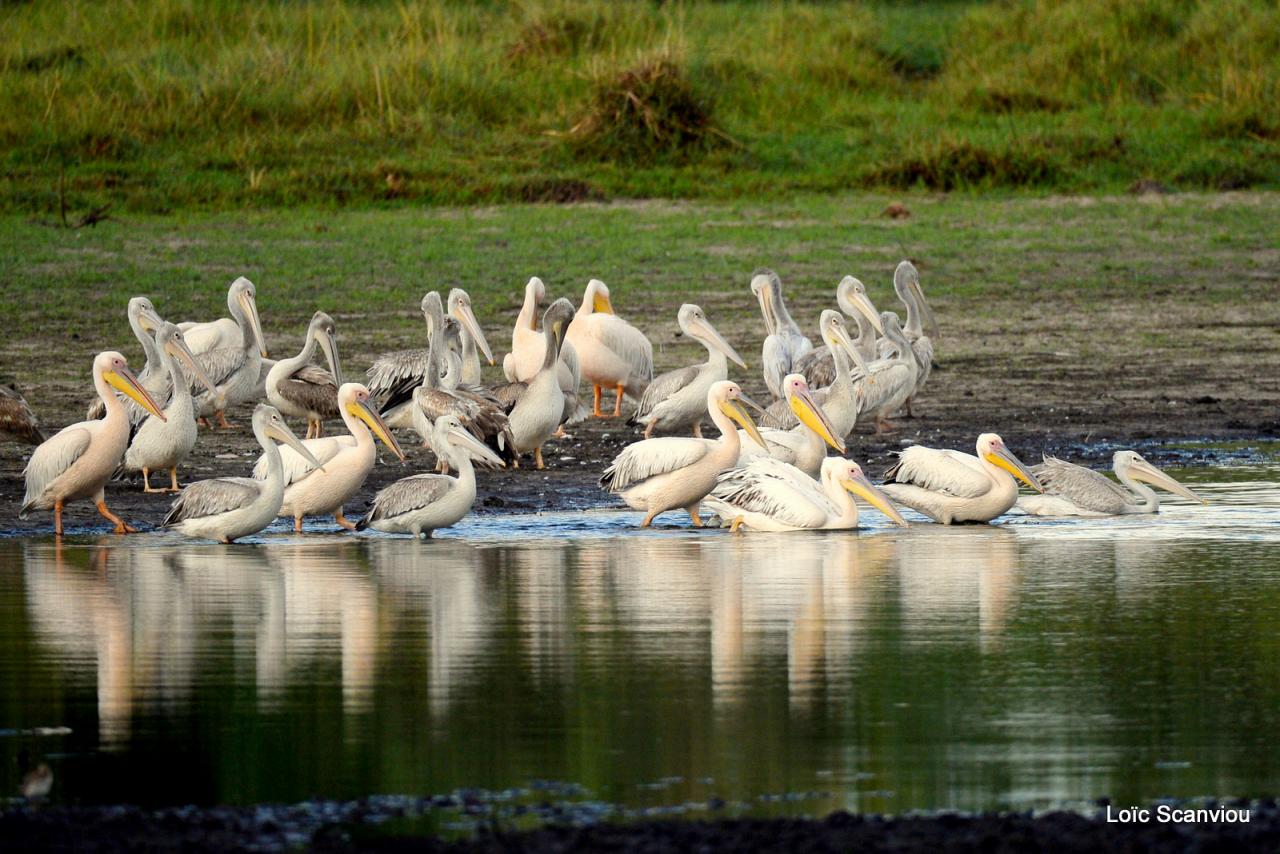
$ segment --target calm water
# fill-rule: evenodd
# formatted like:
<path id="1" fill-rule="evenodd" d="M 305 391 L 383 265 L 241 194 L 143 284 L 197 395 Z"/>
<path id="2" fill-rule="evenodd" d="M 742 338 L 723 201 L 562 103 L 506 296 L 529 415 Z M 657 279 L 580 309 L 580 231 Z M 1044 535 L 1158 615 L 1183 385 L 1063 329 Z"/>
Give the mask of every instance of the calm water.
<path id="1" fill-rule="evenodd" d="M 671 528 L 636 534 L 632 513 L 474 519 L 429 545 L 403 539 L 273 535 L 270 547 L 191 545 L 163 535 L 0 541 L 0 787 L 16 793 L 20 750 L 46 757 L 56 776 L 53 798 L 64 802 L 235 803 L 520 786 L 541 779 L 582 784 L 591 798 L 635 806 L 704 801 L 711 794 L 762 812 L 1066 806 L 1104 794 L 1126 803 L 1162 796 L 1252 795 L 1280 789 L 1280 466 L 1178 471 L 1214 503 L 1203 508 L 1172 501 L 1157 518 L 1055 522 L 1012 518 L 997 526 L 892 530 L 879 523 L 857 534 L 733 536 Z M 783 808 L 766 796 L 807 793 Z"/>

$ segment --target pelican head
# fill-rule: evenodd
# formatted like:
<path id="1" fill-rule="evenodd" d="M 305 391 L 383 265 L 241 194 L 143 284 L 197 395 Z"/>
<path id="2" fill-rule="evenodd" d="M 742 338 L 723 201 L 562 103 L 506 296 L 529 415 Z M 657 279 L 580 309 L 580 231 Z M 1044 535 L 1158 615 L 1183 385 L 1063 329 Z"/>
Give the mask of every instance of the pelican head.
<path id="1" fill-rule="evenodd" d="M 340 365 L 336 344 L 336 325 L 333 319 L 326 313 L 318 310 L 313 316 L 309 326 L 307 335 L 317 342 L 324 354 L 336 384 L 342 385 Z"/>
<path id="2" fill-rule="evenodd" d="M 847 354 L 863 373 L 868 373 L 868 367 L 864 358 L 850 337 L 846 328 L 844 316 L 838 310 L 826 309 L 820 315 L 819 327 L 824 343 L 833 351 L 840 350 Z M 869 381 L 874 383 L 874 378 L 870 377 Z"/>
<path id="3" fill-rule="evenodd" d="M 730 381 L 718 381 L 713 383 L 708 392 L 708 402 L 744 429 L 751 438 L 761 447 L 767 449 L 767 445 L 743 404 L 747 404 L 761 411 L 761 407 L 745 395 L 737 383 Z"/>
<path id="4" fill-rule="evenodd" d="M 496 453 L 477 439 L 472 433 L 465 428 L 458 417 L 454 415 L 445 415 L 436 419 L 433 428 L 433 447 L 440 449 L 452 449 L 469 456 L 474 460 L 498 467 L 505 467 L 504 463 Z"/>
<path id="5" fill-rule="evenodd" d="M 262 357 L 268 357 L 268 352 L 266 346 L 260 318 L 256 304 L 256 287 L 251 281 L 244 277 L 239 277 L 232 284 L 228 292 L 228 308 L 233 317 L 247 321 Z"/>
<path id="6" fill-rule="evenodd" d="M 134 297 L 129 300 L 127 312 L 131 325 L 135 323 L 146 333 L 153 334 L 157 331 L 162 321 L 150 300 L 145 297 Z"/>
<path id="7" fill-rule="evenodd" d="M 931 337 L 937 337 L 938 329 L 935 318 L 924 296 L 920 283 L 918 270 L 909 260 L 903 260 L 896 268 L 894 274 L 894 291 L 904 303 L 913 304 L 920 315 L 923 331 Z"/>
<path id="8" fill-rule="evenodd" d="M 428 335 L 429 339 L 439 331 L 441 322 L 444 316 L 443 306 L 439 295 L 435 290 L 425 294 L 421 300 L 420 307 L 428 327 Z"/>
<path id="9" fill-rule="evenodd" d="M 608 286 L 602 281 L 598 279 L 590 279 L 584 294 L 583 306 L 584 310 L 590 305 L 589 311 L 598 313 L 615 314 L 612 306 Z"/>
<path id="10" fill-rule="evenodd" d="M 683 304 L 678 313 L 678 322 L 683 332 L 708 346 L 722 353 L 729 359 L 743 368 L 749 367 L 735 350 L 718 332 L 707 319 L 702 309 L 695 304 Z"/>
<path id="11" fill-rule="evenodd" d="M 778 325 L 778 313 L 776 309 L 776 303 L 781 300 L 781 283 L 779 278 L 772 270 L 765 268 L 754 271 L 750 286 L 759 303 L 765 323 L 767 335 L 777 333 Z"/>
<path id="12" fill-rule="evenodd" d="M 1000 436 L 993 433 L 985 433 L 979 436 L 976 444 L 977 456 L 988 463 L 1004 470 L 1019 479 L 1038 492 L 1044 492 L 1044 489 L 1037 477 L 1008 449 Z"/>
<path id="13" fill-rule="evenodd" d="M 900 527 L 909 527 L 909 524 L 885 494 L 871 483 L 859 465 L 854 461 L 838 457 L 830 457 L 823 461 L 821 473 L 822 477 L 832 479 L 848 492 L 866 501 Z"/>
<path id="14" fill-rule="evenodd" d="M 849 316 L 861 315 L 868 321 L 878 334 L 884 334 L 882 322 L 866 292 L 864 284 L 854 276 L 844 276 L 837 288 L 837 303 L 843 313 Z"/>
<path id="15" fill-rule="evenodd" d="M 490 365 L 495 364 L 493 354 L 480 326 L 473 312 L 471 300 L 467 292 L 459 288 L 450 289 L 448 300 L 448 311 L 450 315 L 459 321 L 475 343 Z"/>
<path id="16" fill-rule="evenodd" d="M 799 421 L 819 436 L 838 453 L 843 454 L 846 450 L 843 440 L 837 437 L 828 417 L 813 397 L 808 384 L 802 374 L 789 374 L 783 380 L 784 393 L 789 405 Z"/>
<path id="17" fill-rule="evenodd" d="M 1202 504 L 1208 503 L 1204 499 L 1146 460 L 1137 452 L 1129 450 L 1115 452 L 1113 456 L 1113 467 L 1118 475 L 1124 473 L 1134 480 L 1146 482 L 1175 494 Z"/>
<path id="18" fill-rule="evenodd" d="M 351 415 L 366 425 L 380 441 L 398 457 L 401 461 L 405 461 L 405 456 L 398 443 L 370 401 L 370 392 L 364 385 L 357 383 L 345 383 L 338 390 L 338 402 L 341 410 Z"/>
<path id="19" fill-rule="evenodd" d="M 274 440 L 287 445 L 292 448 L 315 468 L 323 472 L 324 468 L 311 452 L 295 435 L 279 411 L 269 404 L 261 403 L 255 407 L 252 419 L 253 431 L 260 437 Z"/>
<path id="20" fill-rule="evenodd" d="M 568 299 L 559 298 L 549 306 L 543 316 L 544 332 L 553 338 L 554 348 L 549 348 L 546 357 L 547 364 L 551 364 L 558 355 L 563 347 L 567 330 L 574 317 L 575 312 L 572 304 Z"/>
<path id="21" fill-rule="evenodd" d="M 165 416 L 152 397 L 141 385 L 128 368 L 126 359 L 120 352 L 106 351 L 96 355 L 94 362 L 94 373 L 110 386 L 129 397 L 162 422 L 167 420 Z"/>
<path id="22" fill-rule="evenodd" d="M 193 376 L 213 394 L 217 396 L 217 391 L 209 376 L 196 360 L 186 343 L 182 332 L 176 325 L 166 322 L 161 322 L 158 327 L 155 336 L 156 343 L 160 350 L 184 364 Z"/>

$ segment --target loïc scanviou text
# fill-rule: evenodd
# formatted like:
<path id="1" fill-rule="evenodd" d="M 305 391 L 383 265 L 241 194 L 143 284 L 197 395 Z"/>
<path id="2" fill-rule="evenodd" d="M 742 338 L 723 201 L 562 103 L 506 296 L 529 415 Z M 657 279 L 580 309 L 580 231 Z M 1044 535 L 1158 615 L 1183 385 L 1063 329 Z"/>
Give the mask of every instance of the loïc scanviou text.
<path id="1" fill-rule="evenodd" d="M 1153 809 L 1141 807 L 1115 808 L 1107 804 L 1106 811 L 1106 823 L 1147 823 L 1153 821 L 1160 823 L 1249 823 L 1252 812 L 1246 808 L 1215 807 L 1211 808 L 1181 808 L 1168 805 L 1159 805 Z"/>

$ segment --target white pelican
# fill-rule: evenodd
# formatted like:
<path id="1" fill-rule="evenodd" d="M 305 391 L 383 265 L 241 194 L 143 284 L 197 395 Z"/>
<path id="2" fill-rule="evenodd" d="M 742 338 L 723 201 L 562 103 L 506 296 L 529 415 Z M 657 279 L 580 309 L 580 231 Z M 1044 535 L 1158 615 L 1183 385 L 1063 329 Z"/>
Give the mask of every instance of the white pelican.
<path id="1" fill-rule="evenodd" d="M 608 287 L 599 279 L 592 279 L 587 285 L 582 302 L 567 333 L 567 339 L 576 351 L 582 376 L 593 386 L 593 414 L 597 417 L 605 417 L 600 408 L 603 385 L 613 388 L 616 394 L 614 417 L 620 416 L 623 397 L 627 395 L 639 399 L 653 377 L 653 362 L 652 345 L 640 331 L 614 314 Z"/>
<path id="2" fill-rule="evenodd" d="M 371 529 L 391 533 L 408 533 L 429 539 L 435 529 L 451 526 L 464 517 L 472 508 L 476 495 L 476 482 L 472 458 L 476 458 L 498 468 L 503 465 L 501 459 L 466 430 L 456 416 L 447 415 L 435 420 L 432 445 L 458 473 L 457 477 L 431 473 L 415 475 L 396 481 L 378 492 L 366 514 L 357 525 L 357 530 Z"/>
<path id="3" fill-rule="evenodd" d="M 931 372 L 934 354 L 932 340 L 938 336 L 938 327 L 921 288 L 917 269 L 910 261 L 904 260 L 896 268 L 894 274 L 894 291 L 908 310 L 903 333 L 918 364 L 917 378 L 912 393 L 905 401 L 906 413 L 911 418 L 911 402 L 924 386 Z M 879 355 L 888 356 L 900 346 L 887 338 L 879 340 L 878 349 Z"/>
<path id="4" fill-rule="evenodd" d="M 763 450 L 753 443 L 742 441 L 737 465 L 744 465 L 751 460 L 767 456 L 794 466 L 810 478 L 816 478 L 826 455 L 826 447 L 830 446 L 839 454 L 845 453 L 845 444 L 827 414 L 811 392 L 803 376 L 799 374 L 792 374 L 784 378 L 785 402 L 800 424 L 791 430 L 775 429 L 762 429 L 760 433 L 768 447 Z"/>
<path id="5" fill-rule="evenodd" d="M 53 509 L 55 517 L 55 534 L 62 535 L 62 510 L 67 502 L 92 497 L 100 514 L 115 524 L 116 534 L 137 531 L 108 509 L 105 501 L 104 486 L 119 464 L 128 445 L 130 428 L 125 407 L 112 391 L 117 389 L 163 421 L 164 415 L 151 397 L 129 371 L 125 357 L 118 352 L 106 351 L 95 357 L 93 364 L 93 382 L 107 412 L 103 419 L 80 422 L 64 428 L 35 449 L 24 471 L 26 491 L 19 518 L 25 519 L 31 510 Z"/>
<path id="6" fill-rule="evenodd" d="M 851 342 L 865 363 L 876 360 L 876 333 L 883 333 L 882 322 L 867 294 L 863 283 L 852 276 L 845 276 L 837 286 L 836 297 L 840 311 L 856 323 L 858 334 Z M 815 388 L 823 388 L 833 383 L 837 376 L 830 346 L 825 344 L 797 359 L 794 372 L 803 374 L 810 385 Z"/>
<path id="7" fill-rule="evenodd" d="M 336 332 L 334 320 L 323 311 L 317 311 L 310 322 L 302 351 L 294 358 L 277 361 L 267 374 L 265 388 L 266 400 L 285 415 L 307 418 L 307 438 L 320 437 L 323 433 L 323 420 L 338 416 L 337 390 L 342 381 L 336 345 Z M 328 371 L 311 363 L 317 344 L 323 352 L 329 367 Z"/>
<path id="8" fill-rule="evenodd" d="M 461 383 L 468 385 L 479 385 L 482 380 L 482 367 L 479 354 L 483 353 L 485 360 L 491 365 L 495 364 L 494 358 L 480 325 L 474 314 L 469 293 L 459 288 L 452 288 L 449 293 L 447 304 L 448 314 L 461 324 L 462 362 Z"/>
<path id="9" fill-rule="evenodd" d="M 707 319 L 699 305 L 683 304 L 678 313 L 678 323 L 683 333 L 703 344 L 709 354 L 706 362 L 669 371 L 654 379 L 646 389 L 628 424 L 645 425 L 644 438 L 650 438 L 656 429 L 665 432 L 677 432 L 692 428 L 693 436 L 701 438 L 701 419 L 706 410 L 706 392 L 712 383 L 727 380 L 727 361 L 731 360 L 745 369 L 747 365 L 732 346 L 728 344 Z"/>
<path id="10" fill-rule="evenodd" d="M 262 531 L 279 515 L 285 488 L 285 477 L 282 459 L 276 441 L 286 443 L 300 459 L 320 469 L 320 464 L 289 428 L 280 413 L 269 404 L 258 404 L 252 416 L 252 430 L 264 453 L 265 477 L 258 479 L 237 477 L 215 478 L 188 485 L 175 500 L 161 526 L 174 528 L 186 536 L 211 539 L 226 543 Z"/>
<path id="11" fill-rule="evenodd" d="M 1031 468 L 1044 486 L 1044 495 L 1021 497 L 1017 505 L 1029 514 L 1040 516 L 1101 516 L 1154 513 L 1159 511 L 1159 500 L 1155 492 L 1142 482 L 1150 483 L 1178 495 L 1203 504 L 1205 500 L 1133 451 L 1124 449 L 1113 454 L 1113 471 L 1128 492 L 1098 472 L 1046 455 L 1042 464 Z"/>
<path id="12" fill-rule="evenodd" d="M 882 312 L 881 317 L 886 339 L 893 345 L 889 355 L 871 363 L 864 370 L 864 375 L 855 381 L 862 399 L 863 411 L 875 413 L 877 435 L 896 428 L 888 420 L 888 415 L 902 407 L 907 399 L 916 389 L 920 368 L 913 351 L 903 335 L 898 316 L 892 312 Z"/>
<path id="13" fill-rule="evenodd" d="M 211 414 L 217 415 L 220 428 L 231 428 L 225 417 L 225 409 L 254 399 L 260 385 L 262 359 L 268 355 L 254 296 L 253 284 L 241 278 L 233 287 L 228 299 L 228 306 L 240 331 L 238 343 L 195 352 L 197 361 L 214 383 L 215 391 L 200 393 L 195 400 L 196 415 L 202 419 Z"/>
<path id="14" fill-rule="evenodd" d="M 537 329 L 538 310 L 546 295 L 545 286 L 541 279 L 535 276 L 530 278 L 525 288 L 524 300 L 512 333 L 512 351 L 503 358 L 503 371 L 510 383 L 526 383 L 541 367 L 545 351 L 545 338 Z M 557 370 L 560 387 L 564 397 L 564 410 L 557 436 L 564 437 L 563 425 L 579 423 L 589 415 L 577 398 L 581 377 L 580 365 L 575 349 L 566 340 L 561 347 Z M 504 392 L 500 389 L 496 391 L 501 398 Z"/>
<path id="15" fill-rule="evenodd" d="M 227 298 L 228 311 L 230 316 L 207 322 L 186 321 L 178 324 L 192 352 L 198 354 L 226 348 L 237 349 L 243 345 L 250 330 L 241 318 L 246 315 L 253 318 L 252 325 L 260 331 L 261 324 L 256 305 L 256 286 L 244 276 L 237 278 L 229 288 Z M 262 356 L 266 357 L 264 344 Z"/>
<path id="16" fill-rule="evenodd" d="M 781 398 L 783 394 L 782 380 L 787 375 L 794 372 L 794 366 L 798 359 L 812 350 L 812 343 L 802 332 L 790 315 L 783 300 L 781 281 L 773 270 L 759 269 L 753 275 L 750 286 L 759 303 L 767 332 L 762 351 L 762 365 L 766 384 L 775 398 Z"/>
<path id="17" fill-rule="evenodd" d="M 713 488 L 719 473 L 733 466 L 739 457 L 740 441 L 734 422 L 741 425 L 758 445 L 766 446 L 754 423 L 741 405 L 750 402 L 735 382 L 721 381 L 712 385 L 707 394 L 706 402 L 711 419 L 722 435 L 718 441 L 697 438 L 667 437 L 645 439 L 630 445 L 618 455 L 600 478 L 600 485 L 613 494 L 619 494 L 631 508 L 647 511 L 641 527 L 649 526 L 655 516 L 668 510 L 683 508 L 687 511 L 695 527 L 703 526 L 698 511 L 699 503 Z"/>
<path id="18" fill-rule="evenodd" d="M 1040 481 L 1005 445 L 1001 437 L 991 432 L 978 436 L 976 444 L 977 457 L 957 451 L 913 446 L 898 453 L 898 460 L 886 474 L 882 489 L 898 503 L 908 506 L 944 525 L 959 522 L 987 522 L 1008 511 L 1019 497 L 1015 476 L 1037 491 L 1044 491 Z"/>
<path id="19" fill-rule="evenodd" d="M 163 411 L 164 418 L 149 417 L 140 425 L 132 437 L 122 463 L 124 471 L 142 471 L 145 493 L 179 492 L 177 465 L 187 458 L 197 440 L 198 430 L 195 420 L 192 397 L 183 366 L 209 390 L 213 391 L 212 381 L 198 364 L 183 340 L 183 334 L 173 323 L 161 322 L 154 341 L 169 375 L 171 393 Z M 150 488 L 149 475 L 153 470 L 169 469 L 171 488 Z"/>
<path id="20" fill-rule="evenodd" d="M 542 455 L 542 445 L 554 434 L 562 419 L 564 408 L 564 398 L 558 383 L 559 353 L 569 325 L 575 316 L 572 303 L 565 299 L 559 299 L 547 309 L 543 319 L 545 340 L 543 368 L 532 377 L 517 397 L 507 416 L 512 442 L 512 453 L 515 466 L 519 466 L 518 455 L 532 451 L 535 456 L 535 467 L 540 470 L 545 467 Z"/>
<path id="21" fill-rule="evenodd" d="M 846 530 L 858 527 L 859 512 L 851 494 L 859 496 L 900 526 L 909 527 L 907 522 L 883 493 L 869 482 L 857 463 L 841 457 L 829 457 L 822 462 L 818 481 L 793 466 L 772 458 L 760 457 L 743 466 L 722 473 L 706 502 L 723 520 L 731 521 L 731 530 L 737 532 L 741 526 L 760 531 L 782 531 L 828 529 Z"/>
<path id="22" fill-rule="evenodd" d="M 850 358 L 857 364 L 859 371 L 865 373 L 868 367 L 847 332 L 844 319 L 840 312 L 828 309 L 821 313 L 819 325 L 823 340 L 832 356 L 835 367 L 835 381 L 829 386 L 814 392 L 814 398 L 822 407 L 829 419 L 836 436 L 842 439 L 850 433 L 856 424 L 859 416 L 865 409 L 864 390 L 853 382 L 850 364 Z M 770 404 L 762 422 L 770 427 L 790 429 L 801 423 L 788 400 L 783 399 Z M 865 378 L 860 384 L 866 385 Z"/>
<path id="23" fill-rule="evenodd" d="M 28 444 L 38 445 L 49 437 L 41 427 L 36 416 L 22 396 L 12 388 L 0 384 L 0 432 Z"/>
<path id="24" fill-rule="evenodd" d="M 350 434 L 305 440 L 302 445 L 312 454 L 312 460 L 291 449 L 282 455 L 285 489 L 279 515 L 293 517 L 295 532 L 301 532 L 304 516 L 332 514 L 339 525 L 350 530 L 356 526 L 343 516 L 343 506 L 360 489 L 376 461 L 374 434 L 403 462 L 405 457 L 398 444 L 370 402 L 370 393 L 366 387 L 357 383 L 346 383 L 338 390 L 338 402 L 341 416 Z M 265 454 L 254 467 L 255 479 L 264 480 L 270 475 L 270 460 Z"/>
<path id="25" fill-rule="evenodd" d="M 141 346 L 145 357 L 145 364 L 137 376 L 138 381 L 157 403 L 163 404 L 170 393 L 168 375 L 162 358 L 154 342 L 154 334 L 161 321 L 150 300 L 144 297 L 130 298 L 127 308 L 127 318 L 131 330 Z M 131 423 L 135 425 L 147 417 L 146 412 L 128 399 L 124 399 Z M 86 419 L 98 419 L 104 417 L 105 409 L 101 400 L 95 396 L 86 412 Z"/>

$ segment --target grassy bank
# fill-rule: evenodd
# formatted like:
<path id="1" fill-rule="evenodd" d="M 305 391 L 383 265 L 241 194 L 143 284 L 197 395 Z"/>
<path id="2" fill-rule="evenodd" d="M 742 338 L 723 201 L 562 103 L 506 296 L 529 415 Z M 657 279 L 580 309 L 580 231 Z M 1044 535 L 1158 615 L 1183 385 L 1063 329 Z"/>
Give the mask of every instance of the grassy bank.
<path id="1" fill-rule="evenodd" d="M 105 4 L 67 1 L 0 6 L 0 210 L 78 212 L 111 202 L 115 212 L 327 204 L 461 203 L 635 197 L 732 197 L 866 188 L 1118 190 L 1146 178 L 1177 188 L 1280 186 L 1280 12 L 1274 4 L 1222 0 L 882 3 L 614 3 L 603 0 L 534 0 L 510 3 L 372 2 L 257 3 L 150 0 Z"/>

